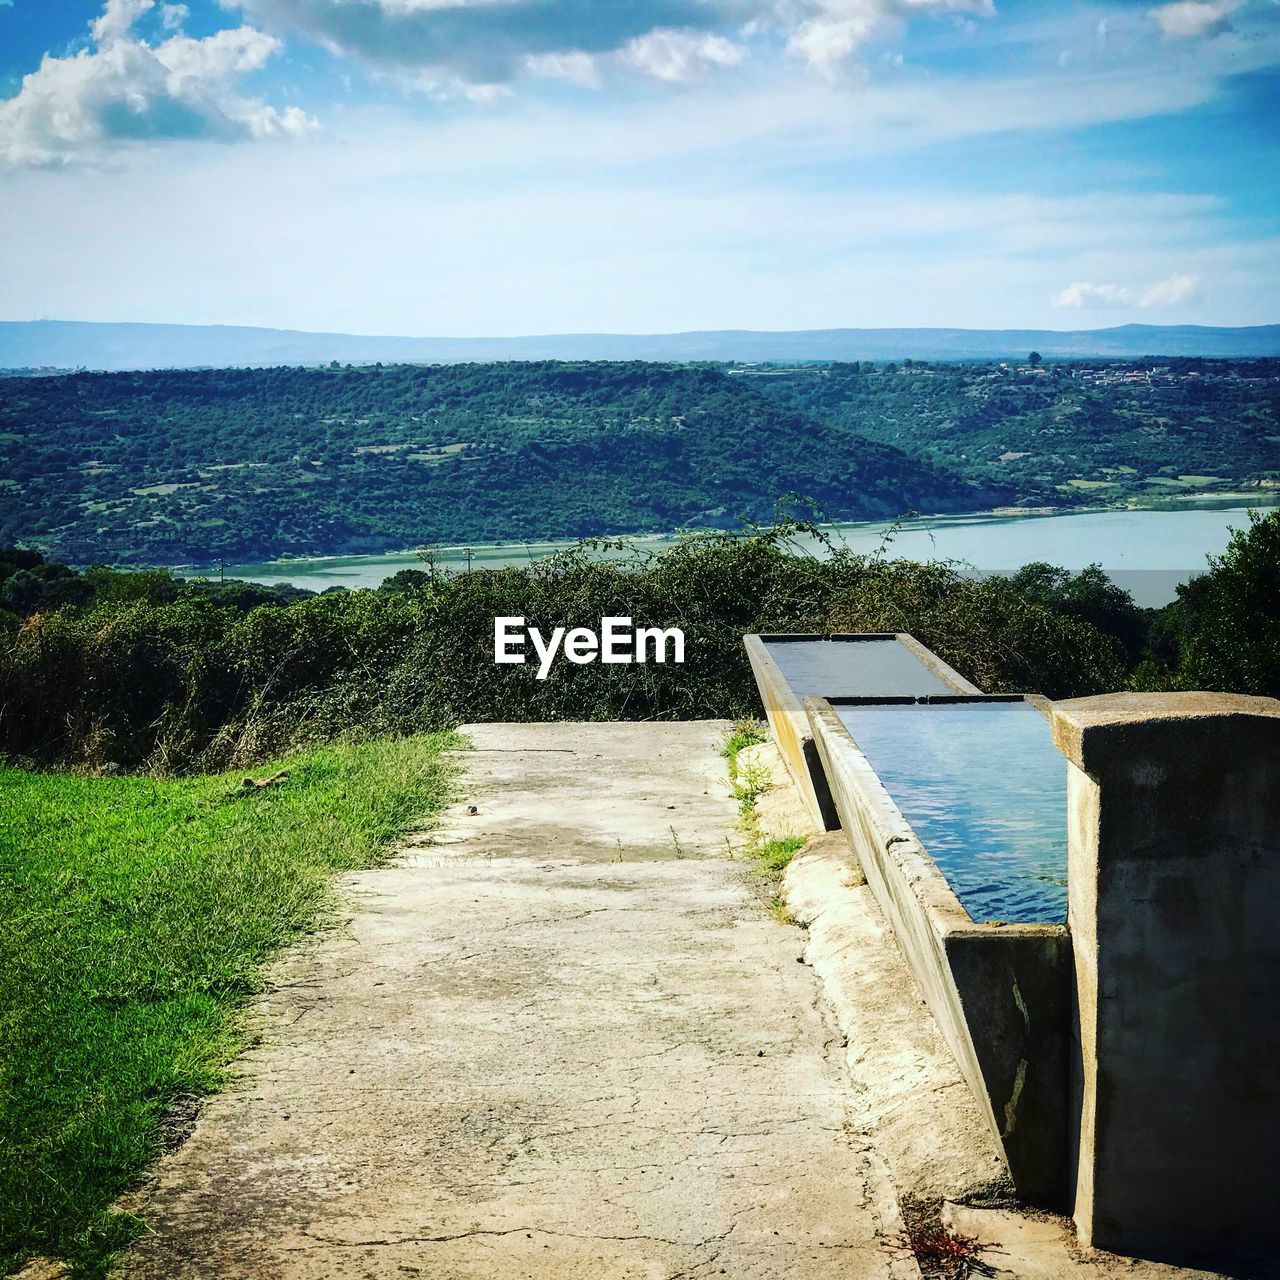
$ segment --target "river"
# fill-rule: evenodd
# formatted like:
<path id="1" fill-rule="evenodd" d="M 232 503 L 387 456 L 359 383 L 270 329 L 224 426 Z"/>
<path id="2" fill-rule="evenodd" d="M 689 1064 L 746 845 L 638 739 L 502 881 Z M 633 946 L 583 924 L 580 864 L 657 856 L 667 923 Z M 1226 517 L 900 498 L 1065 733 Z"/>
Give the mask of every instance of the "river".
<path id="1" fill-rule="evenodd" d="M 1206 556 L 1223 552 L 1232 530 L 1248 525 L 1248 507 L 1275 506 L 1275 499 L 1246 505 L 1238 498 L 1163 509 L 1094 510 L 1051 514 L 983 514 L 913 518 L 909 521 L 837 523 L 822 526 L 825 536 L 862 553 L 882 552 L 893 558 L 954 561 L 979 574 L 1006 573 L 1032 561 L 1046 561 L 1075 571 L 1096 562 L 1142 606 L 1161 606 L 1175 598 L 1176 586 L 1206 568 Z M 412 551 L 392 554 L 298 559 L 225 566 L 226 576 L 269 584 L 289 583 L 319 592 L 333 586 L 374 587 L 401 569 L 424 567 L 418 555 Z M 532 542 L 437 549 L 435 562 L 450 569 L 493 568 L 526 563 L 569 546 L 573 542 Z M 630 539 L 638 546 L 654 551 L 672 544 L 674 536 L 651 535 Z M 822 553 L 812 538 L 799 540 Z"/>

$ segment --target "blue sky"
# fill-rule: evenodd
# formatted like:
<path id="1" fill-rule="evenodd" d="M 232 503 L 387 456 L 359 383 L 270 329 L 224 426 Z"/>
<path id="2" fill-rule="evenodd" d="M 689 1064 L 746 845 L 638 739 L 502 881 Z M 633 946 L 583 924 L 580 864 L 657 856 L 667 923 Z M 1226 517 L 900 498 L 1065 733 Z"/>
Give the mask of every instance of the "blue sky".
<path id="1" fill-rule="evenodd" d="M 0 0 L 0 316 L 247 324 L 374 333 L 478 335 L 548 332 L 908 325 L 1080 328 L 1126 323 L 1258 324 L 1280 320 L 1280 0 L 555 0 Z"/>

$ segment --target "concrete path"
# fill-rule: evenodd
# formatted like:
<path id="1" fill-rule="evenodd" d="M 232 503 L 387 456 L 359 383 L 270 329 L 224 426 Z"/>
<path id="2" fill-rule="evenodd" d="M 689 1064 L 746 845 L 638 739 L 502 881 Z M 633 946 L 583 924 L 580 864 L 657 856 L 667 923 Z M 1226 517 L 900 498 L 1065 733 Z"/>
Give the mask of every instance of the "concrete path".
<path id="1" fill-rule="evenodd" d="M 234 1087 L 208 1102 L 192 1138 L 163 1163 L 136 1205 L 153 1229 L 125 1265 L 131 1277 L 343 1280 L 351 1278 L 602 1280 L 708 1276 L 850 1280 L 918 1275 L 892 1243 L 899 1226 L 886 1175 L 858 1129 L 838 1035 L 823 1008 L 799 930 L 770 919 L 727 844 L 735 814 L 718 751 L 724 724 L 471 726 L 465 792 L 432 843 L 409 848 L 392 867 L 350 878 L 353 919 L 290 956 L 259 1013 L 263 1041 L 239 1063 Z"/>

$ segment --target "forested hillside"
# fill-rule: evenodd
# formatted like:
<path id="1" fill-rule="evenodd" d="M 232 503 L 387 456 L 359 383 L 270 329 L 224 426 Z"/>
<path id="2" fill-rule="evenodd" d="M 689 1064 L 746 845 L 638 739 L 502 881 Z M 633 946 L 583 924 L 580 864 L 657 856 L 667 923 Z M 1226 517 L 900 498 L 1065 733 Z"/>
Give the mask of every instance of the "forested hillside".
<path id="1" fill-rule="evenodd" d="M 650 364 L 523 364 L 150 372 L 8 379 L 0 383 L 0 543 L 26 543 L 73 562 L 209 563 L 217 559 L 402 548 L 429 541 L 456 542 L 579 536 L 769 519 L 780 496 L 795 491 L 812 499 L 832 518 L 889 518 L 907 510 L 966 511 L 1008 498 L 1007 492 L 938 473 L 898 451 L 780 403 L 717 368 Z"/>
<path id="2" fill-rule="evenodd" d="M 27 543 L 66 561 L 177 564 L 406 548 L 425 542 L 464 543 L 737 525 L 739 518 L 768 520 L 779 497 L 793 492 L 814 500 L 829 519 L 885 518 L 903 513 L 975 510 L 1008 503 L 1066 505 L 1255 489 L 1280 483 L 1280 360 L 974 365 L 674 366 L 633 362 L 300 368 L 92 374 L 0 379 L 0 543 Z"/>
<path id="3" fill-rule="evenodd" d="M 1014 365 L 839 364 L 782 370 L 744 371 L 737 375 L 784 404 L 898 448 L 977 484 L 1013 487 L 1021 500 L 1053 504 L 1159 498 L 1280 483 L 1280 360 L 1216 361 L 1199 359 L 1050 365 L 1027 361 Z"/>

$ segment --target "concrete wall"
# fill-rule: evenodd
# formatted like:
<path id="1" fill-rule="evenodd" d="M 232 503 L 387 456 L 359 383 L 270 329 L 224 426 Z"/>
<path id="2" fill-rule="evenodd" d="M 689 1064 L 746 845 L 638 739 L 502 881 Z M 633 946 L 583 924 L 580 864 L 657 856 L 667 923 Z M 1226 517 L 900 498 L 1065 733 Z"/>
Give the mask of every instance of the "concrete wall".
<path id="1" fill-rule="evenodd" d="M 822 830 L 838 830 L 840 821 L 801 699 L 790 686 L 768 651 L 767 644 L 839 640 L 846 643 L 896 642 L 919 662 L 926 673 L 959 694 L 978 694 L 982 692 L 906 633 L 856 633 L 833 635 L 783 633 L 744 636 L 745 647 L 774 740 L 815 824 Z M 825 691 L 876 694 L 875 688 Z"/>
<path id="2" fill-rule="evenodd" d="M 1077 1026 L 1072 1089 L 1079 1118 L 1074 1192 L 1076 1221 L 1082 1241 L 1118 1251 L 1177 1261 L 1280 1254 L 1280 789 L 1280 701 L 1209 694 L 1132 695 L 1070 700 L 1052 706 L 1055 740 L 1069 760 L 1069 919 L 1074 943 Z"/>
<path id="3" fill-rule="evenodd" d="M 773 738 L 812 819 L 820 830 L 834 830 L 840 825 L 800 700 L 794 694 L 766 650 L 764 640 L 772 638 L 746 634 L 744 644 Z"/>
<path id="4" fill-rule="evenodd" d="M 978 925 L 966 912 L 827 700 L 809 697 L 804 704 L 835 809 L 877 901 L 890 922 L 908 966 L 1005 1157 L 1018 1192 L 1029 1201 L 1060 1207 L 1068 1189 L 1068 1066 L 1071 954 L 1067 929 L 1058 925 Z"/>

